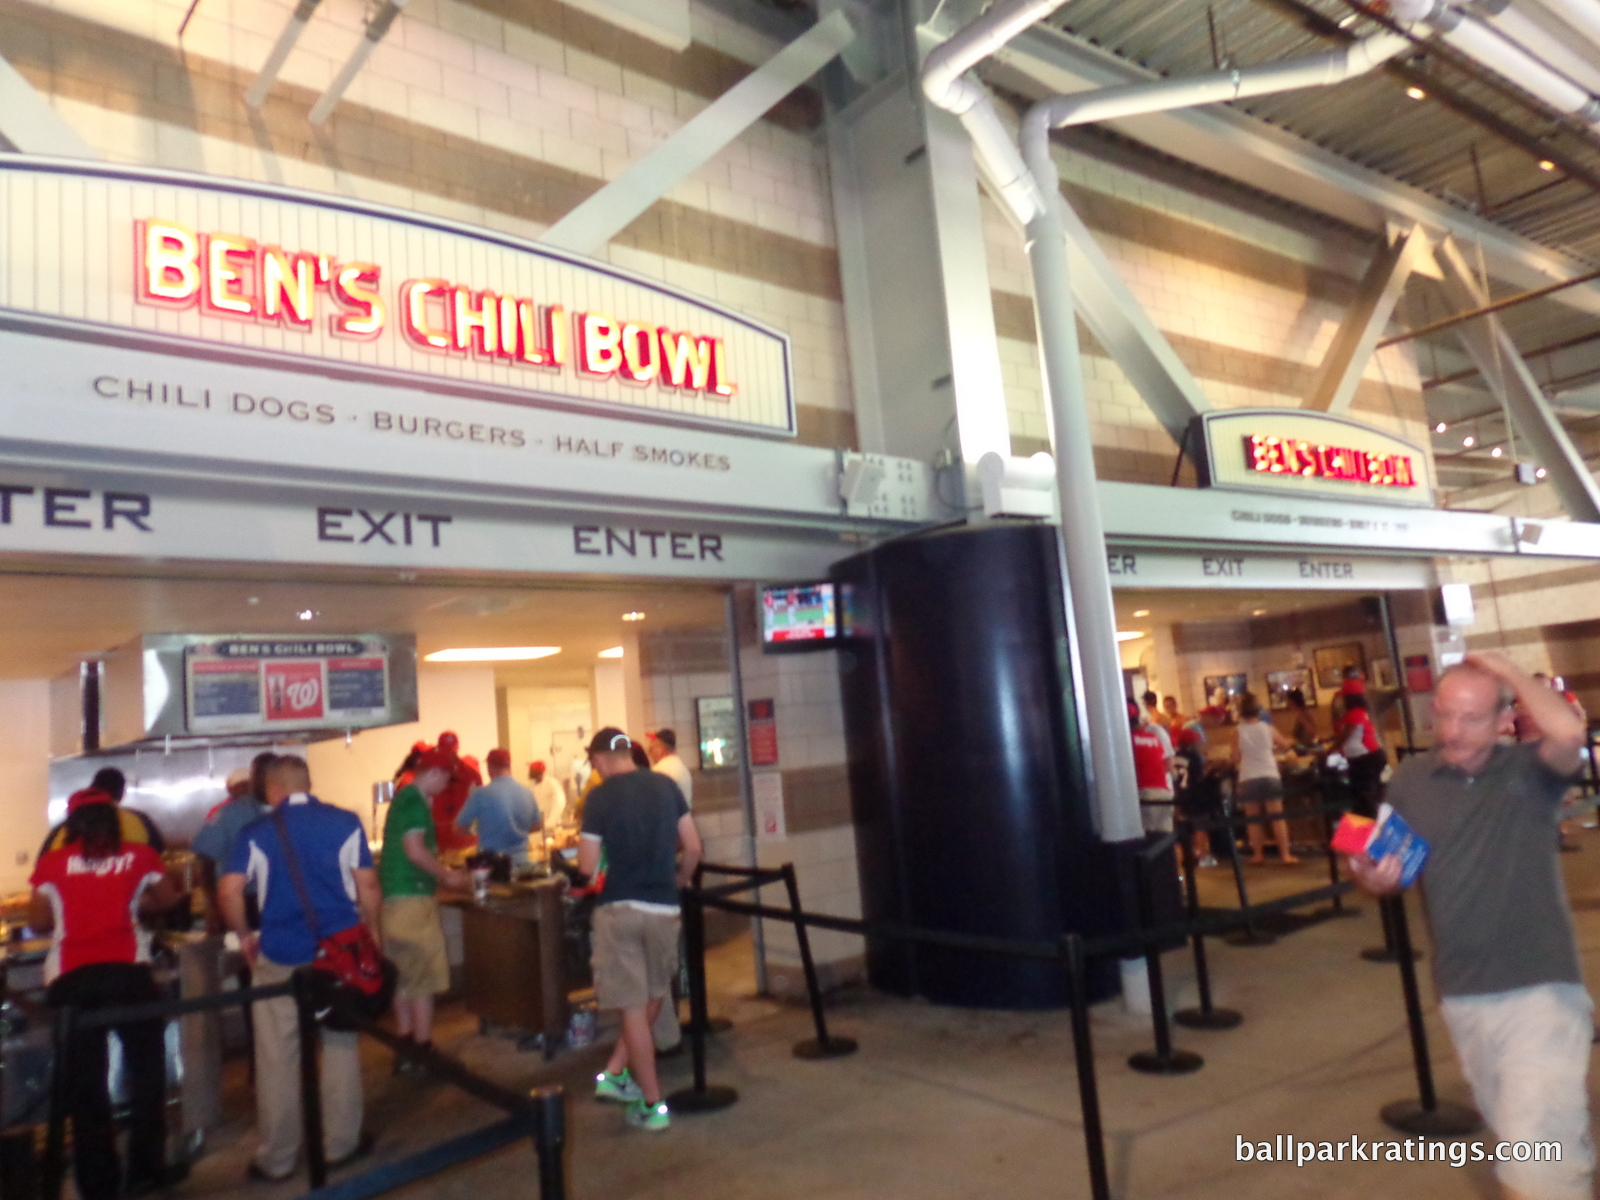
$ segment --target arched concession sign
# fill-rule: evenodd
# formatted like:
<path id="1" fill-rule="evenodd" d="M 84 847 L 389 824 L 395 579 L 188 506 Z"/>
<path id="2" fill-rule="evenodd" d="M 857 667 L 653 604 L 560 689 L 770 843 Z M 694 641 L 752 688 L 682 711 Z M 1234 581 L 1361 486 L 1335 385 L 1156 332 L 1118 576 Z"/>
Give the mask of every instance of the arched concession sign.
<path id="1" fill-rule="evenodd" d="M 0 309 L 99 330 L 147 346 L 270 366 L 316 369 L 374 381 L 406 381 L 505 404 L 556 404 L 735 430 L 792 435 L 796 429 L 787 337 L 716 303 L 611 267 L 508 236 L 364 203 L 236 181 L 167 172 L 0 156 Z M 493 421 L 482 423 L 478 438 L 511 437 Z"/>
<path id="2" fill-rule="evenodd" d="M 1198 458 L 1202 485 L 1306 497 L 1321 496 L 1389 504 L 1432 507 L 1434 496 L 1429 455 L 1415 445 L 1386 431 L 1343 417 L 1303 410 L 1250 408 L 1207 413 L 1197 418 L 1189 436 L 1189 448 Z"/>

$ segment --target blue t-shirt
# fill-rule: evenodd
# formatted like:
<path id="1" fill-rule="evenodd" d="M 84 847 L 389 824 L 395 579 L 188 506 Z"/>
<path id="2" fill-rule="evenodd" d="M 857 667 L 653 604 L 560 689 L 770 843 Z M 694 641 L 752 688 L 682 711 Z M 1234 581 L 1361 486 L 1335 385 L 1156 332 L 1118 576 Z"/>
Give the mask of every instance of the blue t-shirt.
<path id="1" fill-rule="evenodd" d="M 192 839 L 191 847 L 194 852 L 209 859 L 220 868 L 228 862 L 239 834 L 250 824 L 268 814 L 270 810 L 250 796 L 228 800 L 217 808 Z"/>
<path id="2" fill-rule="evenodd" d="M 501 775 L 473 791 L 456 820 L 457 827 L 466 830 L 476 824 L 476 833 L 480 849 L 499 854 L 526 854 L 528 833 L 542 826 L 542 818 L 532 792 L 508 775 Z"/>
<path id="3" fill-rule="evenodd" d="M 287 966 L 305 965 L 314 959 L 318 938 L 340 933 L 360 922 L 354 871 L 374 865 L 361 821 L 351 812 L 321 802 L 302 792 L 283 801 L 284 818 L 319 926 L 315 934 L 307 924 L 304 908 L 287 867 L 274 816 L 262 817 L 242 830 L 223 869 L 226 874 L 242 874 L 255 885 L 261 910 L 260 951 L 273 962 Z"/>

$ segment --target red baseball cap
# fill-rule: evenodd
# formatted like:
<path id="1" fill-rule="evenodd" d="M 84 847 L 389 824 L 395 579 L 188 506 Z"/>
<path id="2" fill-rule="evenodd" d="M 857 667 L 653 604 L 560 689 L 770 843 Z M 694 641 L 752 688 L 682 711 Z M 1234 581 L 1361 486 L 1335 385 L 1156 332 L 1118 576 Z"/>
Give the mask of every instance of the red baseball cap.
<path id="1" fill-rule="evenodd" d="M 426 740 L 418 740 L 412 747 L 413 751 L 421 753 L 425 753 L 433 748 Z"/>
<path id="2" fill-rule="evenodd" d="M 80 808 L 95 804 L 114 804 L 115 802 L 111 795 L 102 790 L 94 788 L 86 788 L 75 792 L 68 798 L 67 810 L 70 814 Z"/>
<path id="3" fill-rule="evenodd" d="M 546 763 L 542 760 L 537 760 L 529 763 L 529 771 L 541 771 L 546 770 Z"/>
<path id="4" fill-rule="evenodd" d="M 486 763 L 489 768 L 509 768 L 511 764 L 511 757 L 508 750 L 501 748 L 490 749 L 486 757 Z"/>
<path id="5" fill-rule="evenodd" d="M 458 751 L 459 745 L 459 738 L 454 732 L 447 731 L 440 733 L 437 744 L 437 749 L 452 754 Z"/>
<path id="6" fill-rule="evenodd" d="M 415 768 L 418 774 L 428 770 L 437 769 L 449 772 L 453 771 L 457 761 L 454 756 L 439 749 L 434 749 L 423 754 Z"/>

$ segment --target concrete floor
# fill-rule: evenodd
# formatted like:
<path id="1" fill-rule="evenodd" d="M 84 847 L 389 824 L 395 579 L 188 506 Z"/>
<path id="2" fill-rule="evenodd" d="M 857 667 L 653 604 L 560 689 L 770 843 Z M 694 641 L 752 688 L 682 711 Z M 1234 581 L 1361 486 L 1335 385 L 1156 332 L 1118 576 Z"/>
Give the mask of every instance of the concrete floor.
<path id="1" fill-rule="evenodd" d="M 567 1054 L 551 1066 L 502 1039 L 480 1037 L 466 1013 L 447 1006 L 439 1040 L 475 1069 L 510 1086 L 559 1081 L 569 1088 L 569 1194 L 576 1200 L 856 1199 L 1088 1196 L 1088 1187 L 1069 1027 L 1065 1015 L 949 1010 L 860 991 L 831 1001 L 830 1024 L 861 1043 L 856 1056 L 822 1063 L 796 1060 L 789 1048 L 810 1032 L 807 1012 L 754 998 L 748 941 L 720 947 L 711 961 L 713 1012 L 732 1017 L 736 1028 L 713 1039 L 710 1080 L 739 1089 L 739 1103 L 721 1113 L 679 1117 L 666 1134 L 648 1135 L 624 1127 L 618 1110 L 591 1102 L 588 1085 L 605 1049 Z M 1124 1064 L 1129 1053 L 1152 1045 L 1149 1023 L 1112 1002 L 1096 1008 L 1093 1028 L 1113 1191 L 1122 1200 L 1175 1196 L 1204 1200 L 1280 1200 L 1284 1197 L 1491 1197 L 1498 1194 L 1487 1166 L 1428 1163 L 1261 1164 L 1235 1161 L 1236 1139 L 1389 1140 L 1378 1107 L 1416 1093 L 1396 967 L 1363 962 L 1356 952 L 1381 940 L 1375 905 L 1362 901 L 1358 917 L 1312 925 L 1263 948 L 1211 943 L 1217 1002 L 1243 1011 L 1245 1024 L 1230 1032 L 1176 1031 L 1177 1044 L 1205 1055 L 1205 1068 L 1187 1077 L 1137 1075 Z M 390 1160 L 495 1119 L 496 1113 L 442 1085 L 390 1078 L 387 1054 L 368 1053 L 369 1125 L 380 1137 L 373 1161 Z M 268 1200 L 300 1194 L 304 1179 L 274 1187 L 241 1184 L 252 1145 L 248 1093 L 240 1073 L 230 1088 L 228 1120 L 179 1194 L 193 1198 L 247 1193 Z M 516 1145 L 408 1190 L 440 1200 L 538 1196 L 531 1149 Z M 1600 833 L 1585 831 L 1582 852 L 1564 856 L 1584 957 L 1593 979 L 1600 954 Z M 1300 867 L 1251 870 L 1252 897 L 1263 898 L 1324 883 L 1326 867 L 1318 860 Z M 1425 979 L 1424 991 L 1439 1091 L 1445 1099 L 1468 1100 Z M 1194 999 L 1185 953 L 1166 956 L 1177 1004 Z M 1230 903 L 1230 873 L 1206 871 L 1207 902 Z M 668 1089 L 688 1084 L 687 1057 L 662 1063 Z"/>

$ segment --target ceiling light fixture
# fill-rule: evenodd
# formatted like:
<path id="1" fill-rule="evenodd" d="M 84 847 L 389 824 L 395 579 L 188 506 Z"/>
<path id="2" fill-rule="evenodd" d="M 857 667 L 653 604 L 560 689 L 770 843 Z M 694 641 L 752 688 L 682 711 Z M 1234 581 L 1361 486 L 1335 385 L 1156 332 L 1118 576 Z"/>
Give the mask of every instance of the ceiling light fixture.
<path id="1" fill-rule="evenodd" d="M 1265 616 L 1268 610 L 1264 608 L 1258 608 L 1253 610 L 1252 611 L 1252 616 Z"/>
<path id="2" fill-rule="evenodd" d="M 645 620 L 646 614 L 641 611 L 631 611 L 623 613 L 621 619 L 626 622 L 635 622 Z"/>
<path id="3" fill-rule="evenodd" d="M 1142 631 L 1117 631 L 1115 639 L 1119 642 L 1125 642 L 1145 637 L 1146 633 Z"/>
<path id="4" fill-rule="evenodd" d="M 1475 438 L 1471 436 L 1468 436 L 1463 439 L 1463 447 L 1470 449 L 1475 445 Z"/>
<path id="5" fill-rule="evenodd" d="M 1140 618 L 1149 616 L 1151 610 L 1147 609 L 1134 610 L 1133 616 L 1136 618 Z"/>
<path id="6" fill-rule="evenodd" d="M 1540 160 L 1538 164 L 1540 170 L 1547 172 L 1554 171 L 1557 165 L 1552 161 L 1547 159 L 1545 160 Z"/>
<path id="7" fill-rule="evenodd" d="M 1448 427 L 1445 422 L 1438 422 L 1435 427 L 1435 432 L 1441 434 L 1447 431 Z"/>
<path id="8" fill-rule="evenodd" d="M 304 609 L 297 612 L 296 616 L 303 621 L 309 621 L 315 618 L 318 614 L 317 610 L 309 609 Z"/>
<path id="9" fill-rule="evenodd" d="M 624 647 L 617 646 L 603 650 L 598 653 L 598 658 L 611 659 L 620 659 L 624 657 Z"/>
<path id="10" fill-rule="evenodd" d="M 561 647 L 537 646 L 516 647 L 487 647 L 444 649 L 424 655 L 425 661 L 458 663 L 467 662 L 528 661 L 552 656 L 561 652 Z"/>
<path id="11" fill-rule="evenodd" d="M 1426 99 L 1427 93 L 1421 87 L 1415 86 L 1411 86 L 1406 89 L 1406 95 L 1413 100 L 1420 101 Z"/>
<path id="12" fill-rule="evenodd" d="M 1536 478 L 1542 479 L 1546 477 L 1547 473 L 1545 468 L 1540 467 L 1535 471 Z"/>
<path id="13" fill-rule="evenodd" d="M 1498 458 L 1502 456 L 1503 452 L 1502 447 L 1496 446 L 1491 451 L 1491 457 Z"/>

